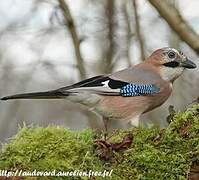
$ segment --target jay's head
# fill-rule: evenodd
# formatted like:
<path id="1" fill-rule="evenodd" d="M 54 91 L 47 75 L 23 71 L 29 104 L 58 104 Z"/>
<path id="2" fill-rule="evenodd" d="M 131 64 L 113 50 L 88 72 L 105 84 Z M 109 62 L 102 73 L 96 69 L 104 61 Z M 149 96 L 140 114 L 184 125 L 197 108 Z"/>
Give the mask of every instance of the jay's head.
<path id="1" fill-rule="evenodd" d="M 160 49 L 159 49 L 152 53 L 152 55 L 146 60 L 156 66 L 159 70 L 159 72 L 163 79 L 173 82 L 176 79 L 182 74 L 185 69 L 192 69 L 196 68 L 196 64 L 187 58 L 188 57 L 181 52 L 173 48 L 168 47 Z"/>

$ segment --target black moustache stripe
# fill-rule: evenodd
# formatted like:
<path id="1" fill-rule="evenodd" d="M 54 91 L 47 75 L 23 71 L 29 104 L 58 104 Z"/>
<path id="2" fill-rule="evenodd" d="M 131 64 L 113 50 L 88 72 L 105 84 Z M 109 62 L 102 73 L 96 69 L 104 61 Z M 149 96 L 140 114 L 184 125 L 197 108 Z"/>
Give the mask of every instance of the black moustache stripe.
<path id="1" fill-rule="evenodd" d="M 170 67 L 174 68 L 179 66 L 179 62 L 175 61 L 171 61 L 171 62 L 164 63 L 163 65 L 167 67 Z"/>

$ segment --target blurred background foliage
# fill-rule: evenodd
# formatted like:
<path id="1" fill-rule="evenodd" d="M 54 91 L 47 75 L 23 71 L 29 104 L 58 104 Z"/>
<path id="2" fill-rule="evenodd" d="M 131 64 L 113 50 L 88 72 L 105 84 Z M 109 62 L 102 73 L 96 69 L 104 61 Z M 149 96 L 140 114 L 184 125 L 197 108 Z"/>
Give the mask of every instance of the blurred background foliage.
<path id="1" fill-rule="evenodd" d="M 139 63 L 153 51 L 158 48 L 169 46 L 182 50 L 189 57 L 198 65 L 199 43 L 199 14 L 198 10 L 199 4 L 199 0 L 167 0 L 165 1 L 155 0 L 67 0 L 9 0 L 5 1 L 0 1 L 0 96 L 24 92 L 47 90 L 54 89 L 74 83 L 84 78 L 105 73 L 109 73 Z M 18 128 L 22 123 L 44 126 L 51 124 L 61 125 L 76 130 L 81 130 L 90 127 L 94 129 L 101 127 L 101 119 L 84 107 L 64 100 L 15 100 L 17 101 L 0 102 L 0 141 L 3 141 L 15 133 Z M 183 110 L 190 103 L 199 96 L 199 69 L 190 72 L 188 71 L 174 83 L 174 90 L 172 95 L 164 105 L 142 117 L 142 123 L 148 125 L 154 124 L 163 127 L 167 126 L 166 117 L 168 113 L 168 106 L 172 104 L 178 110 Z M 120 127 L 127 128 L 129 125 L 122 124 L 119 122 L 114 121 L 110 123 L 112 128 Z"/>

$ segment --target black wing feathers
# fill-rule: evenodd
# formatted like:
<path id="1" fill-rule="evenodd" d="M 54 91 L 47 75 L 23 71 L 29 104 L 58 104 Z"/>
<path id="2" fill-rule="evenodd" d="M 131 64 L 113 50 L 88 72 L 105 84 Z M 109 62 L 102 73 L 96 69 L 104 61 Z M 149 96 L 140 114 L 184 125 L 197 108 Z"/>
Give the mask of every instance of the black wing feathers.
<path id="1" fill-rule="evenodd" d="M 111 89 L 121 89 L 122 87 L 128 85 L 126 84 L 130 84 L 129 83 L 122 81 L 116 80 L 109 78 L 109 80 L 110 80 L 108 84 Z"/>
<path id="2" fill-rule="evenodd" d="M 110 77 L 101 75 L 100 76 L 96 76 L 79 82 L 74 84 L 73 85 L 61 88 L 59 89 L 62 90 L 67 90 L 75 88 L 86 87 L 93 87 L 104 86 L 103 82 L 109 81 L 108 84 L 108 86 L 112 89 L 117 89 L 121 88 L 126 85 L 129 84 L 129 83 L 117 80 L 111 79 Z"/>

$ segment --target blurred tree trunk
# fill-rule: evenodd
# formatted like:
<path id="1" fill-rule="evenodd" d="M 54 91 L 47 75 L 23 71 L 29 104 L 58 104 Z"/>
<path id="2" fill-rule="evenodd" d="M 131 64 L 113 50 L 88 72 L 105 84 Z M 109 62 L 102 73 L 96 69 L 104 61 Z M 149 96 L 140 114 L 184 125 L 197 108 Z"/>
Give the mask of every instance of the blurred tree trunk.
<path id="1" fill-rule="evenodd" d="M 170 27 L 169 26 L 170 31 L 169 40 L 169 45 L 174 48 L 179 49 L 180 47 L 180 42 L 181 42 L 179 37 L 174 30 Z M 178 2 L 175 0 L 167 0 L 167 1 L 170 5 L 178 10 L 179 9 Z"/>
<path id="2" fill-rule="evenodd" d="M 133 2 L 133 9 L 135 21 L 136 29 L 136 35 L 138 39 L 139 45 L 141 56 L 142 61 L 146 60 L 145 59 L 145 49 L 143 36 L 141 32 L 140 23 L 140 21 L 137 8 L 138 7 L 137 2 L 137 0 L 132 0 Z"/>
<path id="3" fill-rule="evenodd" d="M 84 62 L 81 54 L 80 47 L 80 41 L 78 37 L 74 22 L 73 18 L 72 17 L 69 9 L 68 6 L 64 0 L 58 0 L 60 9 L 61 9 L 64 17 L 64 22 L 67 28 L 68 28 L 71 35 L 74 47 L 76 57 L 78 72 L 79 70 L 79 75 L 80 79 L 85 79 L 86 77 L 86 71 L 84 66 Z"/>
<path id="4" fill-rule="evenodd" d="M 102 64 L 103 68 L 102 68 L 104 73 L 111 73 L 113 71 L 114 65 L 113 66 L 114 51 L 115 47 L 114 42 L 114 12 L 115 0 L 108 0 L 107 2 L 106 9 L 106 13 L 108 21 L 108 34 L 109 48 L 107 52 L 107 54 L 105 60 L 105 65 L 104 63 Z"/>
<path id="5" fill-rule="evenodd" d="M 127 2 L 123 4 L 122 9 L 124 15 L 126 26 L 127 26 L 126 31 L 126 43 L 127 41 L 126 50 L 126 54 L 128 67 L 132 66 L 131 60 L 129 55 L 131 40 L 132 42 L 132 37 L 134 34 L 132 32 L 130 21 L 130 20 L 127 8 L 128 4 L 127 5 L 128 1 L 125 1 Z"/>
<path id="6" fill-rule="evenodd" d="M 168 1 L 153 0 L 149 0 L 149 1 L 156 9 L 159 13 L 167 22 L 170 26 L 178 35 L 182 40 L 183 41 L 187 43 L 198 55 L 199 53 L 199 37 L 197 34 L 189 25 L 183 18 L 178 10 L 167 2 Z"/>

